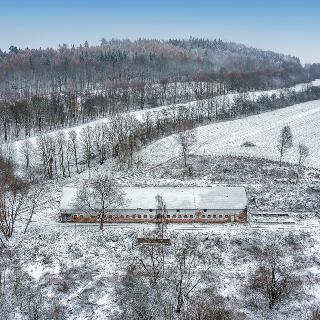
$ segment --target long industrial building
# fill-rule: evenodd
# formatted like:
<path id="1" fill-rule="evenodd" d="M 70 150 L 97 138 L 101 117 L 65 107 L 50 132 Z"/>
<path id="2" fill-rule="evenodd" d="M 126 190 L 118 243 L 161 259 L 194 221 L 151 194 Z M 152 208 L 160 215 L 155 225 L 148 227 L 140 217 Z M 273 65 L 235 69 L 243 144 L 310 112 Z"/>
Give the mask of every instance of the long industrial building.
<path id="1" fill-rule="evenodd" d="M 169 223 L 217 223 L 236 222 L 243 223 L 247 222 L 247 197 L 245 188 L 237 186 L 213 186 L 211 187 L 126 187 L 122 188 L 125 200 L 123 205 L 120 207 L 108 209 L 103 218 L 105 222 L 120 223 L 138 223 L 157 222 L 160 218 Z M 64 187 L 60 207 L 60 218 L 61 222 L 86 222 L 90 223 L 99 222 L 102 216 L 97 213 L 87 208 L 76 209 L 75 201 L 77 189 L 73 187 Z M 165 205 L 159 206 L 159 195 Z"/>

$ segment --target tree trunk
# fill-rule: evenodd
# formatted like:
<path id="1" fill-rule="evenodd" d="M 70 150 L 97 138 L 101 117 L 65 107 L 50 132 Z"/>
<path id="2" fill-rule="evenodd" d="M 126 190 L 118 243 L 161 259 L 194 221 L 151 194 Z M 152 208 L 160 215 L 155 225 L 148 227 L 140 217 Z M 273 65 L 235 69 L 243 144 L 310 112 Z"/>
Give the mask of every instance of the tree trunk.
<path id="1" fill-rule="evenodd" d="M 282 167 L 282 163 L 283 153 L 283 148 L 281 148 L 280 153 L 280 162 L 279 163 L 280 167 Z"/>
<path id="2" fill-rule="evenodd" d="M 102 215 L 100 218 L 100 230 L 103 231 L 104 227 L 104 223 Z"/>

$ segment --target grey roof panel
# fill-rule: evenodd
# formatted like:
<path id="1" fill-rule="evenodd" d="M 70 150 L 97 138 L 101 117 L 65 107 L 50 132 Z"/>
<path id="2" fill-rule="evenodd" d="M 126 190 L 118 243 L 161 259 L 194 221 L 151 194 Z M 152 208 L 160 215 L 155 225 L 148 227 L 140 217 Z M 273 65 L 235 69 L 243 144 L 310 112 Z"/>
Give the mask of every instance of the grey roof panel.
<path id="1" fill-rule="evenodd" d="M 167 209 L 243 209 L 247 204 L 247 199 L 246 192 L 244 187 L 223 186 L 215 186 L 211 187 L 126 187 L 122 188 L 125 194 L 126 203 L 118 209 L 157 209 L 156 195 L 161 195 L 166 204 Z M 74 200 L 76 195 L 77 189 L 73 187 L 64 187 L 60 207 L 63 210 L 75 209 Z"/>

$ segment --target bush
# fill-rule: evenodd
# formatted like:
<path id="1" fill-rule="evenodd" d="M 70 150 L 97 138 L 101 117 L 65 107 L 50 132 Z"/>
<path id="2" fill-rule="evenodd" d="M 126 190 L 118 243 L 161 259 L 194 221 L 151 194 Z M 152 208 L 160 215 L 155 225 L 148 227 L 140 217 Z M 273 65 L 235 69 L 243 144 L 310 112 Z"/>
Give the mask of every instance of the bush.
<path id="1" fill-rule="evenodd" d="M 314 309 L 313 309 L 309 318 L 311 320 L 320 320 L 320 308 L 318 307 Z"/>
<path id="2" fill-rule="evenodd" d="M 253 142 L 247 141 L 245 142 L 240 146 L 245 147 L 255 147 L 256 146 Z"/>

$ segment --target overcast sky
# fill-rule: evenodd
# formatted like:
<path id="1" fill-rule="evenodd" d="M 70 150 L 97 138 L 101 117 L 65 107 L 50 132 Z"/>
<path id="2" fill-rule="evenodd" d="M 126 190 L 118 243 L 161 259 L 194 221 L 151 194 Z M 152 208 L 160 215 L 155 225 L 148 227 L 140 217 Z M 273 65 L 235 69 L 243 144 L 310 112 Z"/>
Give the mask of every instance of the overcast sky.
<path id="1" fill-rule="evenodd" d="M 294 55 L 299 57 L 303 63 L 312 62 L 320 62 L 320 0 L 212 0 L 113 0 L 5 0 L 0 0 L 0 46 L 1 50 L 7 50 L 11 44 L 22 48 L 55 47 L 63 43 L 78 45 L 86 40 L 91 44 L 98 44 L 101 38 L 126 38 L 135 39 L 141 37 L 166 39 L 171 38 L 186 38 L 190 36 L 210 38 L 218 38 L 242 43 L 260 48 Z"/>

